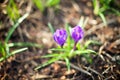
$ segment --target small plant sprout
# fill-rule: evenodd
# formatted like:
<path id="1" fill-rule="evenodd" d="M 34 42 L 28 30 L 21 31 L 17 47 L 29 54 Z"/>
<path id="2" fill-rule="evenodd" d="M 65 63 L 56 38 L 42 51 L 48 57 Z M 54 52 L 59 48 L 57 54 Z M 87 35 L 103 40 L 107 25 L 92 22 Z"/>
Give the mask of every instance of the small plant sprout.
<path id="1" fill-rule="evenodd" d="M 82 39 L 84 35 L 84 33 L 81 27 L 79 26 L 75 26 L 71 31 L 71 36 L 73 39 L 75 43 L 74 44 L 74 51 L 76 49 L 76 45 L 78 42 L 78 41 Z"/>
<path id="2" fill-rule="evenodd" d="M 39 48 L 40 48 L 42 47 L 38 44 L 27 42 L 15 42 L 9 43 L 9 41 L 12 35 L 15 30 L 20 24 L 22 21 L 23 23 L 23 20 L 27 18 L 29 14 L 30 13 L 27 13 L 25 14 L 16 21 L 14 22 L 16 22 L 10 29 L 7 36 L 4 41 L 0 41 L 0 62 L 4 61 L 5 60 L 11 56 L 15 55 L 15 54 L 19 53 L 28 49 L 27 47 L 34 47 L 32 46 Z M 23 47 L 25 48 L 16 49 L 16 47 Z M 14 48 L 16 50 L 11 50 L 11 48 Z"/>
<path id="3" fill-rule="evenodd" d="M 61 30 L 56 30 L 56 31 L 53 36 L 54 39 L 62 48 L 63 46 L 66 41 L 67 37 L 67 32 L 63 29 L 59 29 Z"/>
<path id="4" fill-rule="evenodd" d="M 62 29 L 57 29 L 56 32 L 53 33 L 53 38 L 57 44 L 59 44 L 61 47 L 51 49 L 53 52 L 54 50 L 54 53 L 43 56 L 41 57 L 44 58 L 49 58 L 51 59 L 41 65 L 39 65 L 39 66 L 35 68 L 35 70 L 39 69 L 53 63 L 56 61 L 64 60 L 66 63 L 67 69 L 70 70 L 70 59 L 71 59 L 75 56 L 80 55 L 84 56 L 89 63 L 91 60 L 90 53 L 96 53 L 95 51 L 88 49 L 87 50 L 88 44 L 86 47 L 86 42 L 84 46 L 83 44 L 81 48 L 81 43 L 79 41 L 83 38 L 84 34 L 84 33 L 83 29 L 79 26 L 75 26 L 74 28 L 69 27 L 71 26 L 66 25 L 66 30 Z M 51 26 L 50 24 L 50 28 L 51 30 Z M 66 43 L 65 45 L 63 44 Z M 52 30 L 53 32 L 53 29 Z"/>

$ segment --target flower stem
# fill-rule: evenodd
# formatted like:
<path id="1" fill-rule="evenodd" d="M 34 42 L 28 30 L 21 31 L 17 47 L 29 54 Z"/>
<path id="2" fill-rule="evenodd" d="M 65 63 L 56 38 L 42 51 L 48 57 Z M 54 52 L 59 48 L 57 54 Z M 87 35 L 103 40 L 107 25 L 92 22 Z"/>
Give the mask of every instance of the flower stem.
<path id="1" fill-rule="evenodd" d="M 63 45 L 59 46 L 62 48 L 63 48 Z"/>
<path id="2" fill-rule="evenodd" d="M 74 45 L 73 50 L 76 50 L 76 46 L 77 42 L 75 42 Z"/>

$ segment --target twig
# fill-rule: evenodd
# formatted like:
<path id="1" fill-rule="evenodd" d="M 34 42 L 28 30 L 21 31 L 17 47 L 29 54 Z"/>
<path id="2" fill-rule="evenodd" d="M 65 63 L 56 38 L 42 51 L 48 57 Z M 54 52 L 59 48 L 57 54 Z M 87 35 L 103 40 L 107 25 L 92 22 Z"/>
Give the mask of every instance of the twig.
<path id="1" fill-rule="evenodd" d="M 100 47 L 99 52 L 98 54 L 103 61 L 105 61 L 105 60 L 102 54 L 104 48 L 107 44 L 107 42 L 106 42 Z"/>
<path id="2" fill-rule="evenodd" d="M 105 80 L 109 80 L 114 76 L 110 76 L 104 79 Z"/>
<path id="3" fill-rule="evenodd" d="M 102 77 L 104 77 L 104 76 L 95 70 L 89 67 L 85 67 L 85 69 L 89 70 Z"/>
<path id="4" fill-rule="evenodd" d="M 92 77 L 93 80 L 94 80 L 94 76 L 93 78 L 92 74 L 85 70 L 81 68 L 74 65 L 75 64 L 70 63 L 70 66 L 75 69 L 88 75 Z M 56 61 L 57 63 L 64 64 L 65 66 L 66 63 L 62 61 Z"/>

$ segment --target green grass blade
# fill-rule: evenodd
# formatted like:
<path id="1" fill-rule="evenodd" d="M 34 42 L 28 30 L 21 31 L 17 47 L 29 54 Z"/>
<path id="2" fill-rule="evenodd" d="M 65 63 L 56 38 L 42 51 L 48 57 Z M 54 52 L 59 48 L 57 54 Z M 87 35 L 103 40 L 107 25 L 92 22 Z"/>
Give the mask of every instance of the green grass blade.
<path id="1" fill-rule="evenodd" d="M 24 19 L 28 17 L 26 16 L 30 15 L 27 13 L 20 18 L 18 20 L 15 24 L 14 26 L 13 24 L 13 26 L 9 31 L 7 36 L 5 40 L 6 44 L 8 42 L 11 36 L 15 30 Z"/>
<path id="2" fill-rule="evenodd" d="M 50 24 L 52 23 L 48 23 L 48 26 L 50 30 L 52 33 L 53 35 L 54 33 L 54 29 L 52 25 Z"/>
<path id="3" fill-rule="evenodd" d="M 6 59 L 11 56 L 21 52 L 27 50 L 29 48 L 21 48 L 23 49 L 19 49 L 12 52 L 8 55 L 5 57 L 0 58 L 0 62 Z"/>
<path id="4" fill-rule="evenodd" d="M 85 41 L 84 49 L 88 48 L 90 44 L 101 45 L 101 43 L 97 41 L 89 40 L 86 42 Z"/>
<path id="5" fill-rule="evenodd" d="M 15 2 L 15 0 L 9 0 L 8 4 L 6 8 L 7 12 L 7 14 L 10 18 L 12 21 L 16 21 L 20 16 L 20 14 L 17 6 Z"/>
<path id="6" fill-rule="evenodd" d="M 61 54 L 57 54 L 53 53 L 55 54 L 49 54 L 41 57 L 44 58 L 55 57 L 59 56 Z"/>
<path id="7" fill-rule="evenodd" d="M 6 56 L 5 47 L 0 41 L 0 54 L 2 54 L 2 56 Z M 1 57 L 1 56 L 0 55 L 0 57 Z"/>
<path id="8" fill-rule="evenodd" d="M 59 54 L 56 58 L 56 56 L 46 62 L 41 65 L 40 65 L 33 70 L 37 70 L 51 64 L 52 63 L 61 59 L 64 59 L 64 54 Z"/>
<path id="9" fill-rule="evenodd" d="M 46 6 L 50 7 L 58 5 L 60 2 L 60 0 L 47 0 Z"/>
<path id="10" fill-rule="evenodd" d="M 71 27 L 67 24 L 65 24 L 65 27 L 68 35 L 67 40 L 67 47 L 69 51 L 71 49 L 71 45 L 73 40 L 71 38 L 71 34 L 70 33 Z"/>
<path id="11" fill-rule="evenodd" d="M 0 62 L 6 59 L 4 58 L 6 57 L 1 57 L 0 60 Z"/>
<path id="12" fill-rule="evenodd" d="M 88 49 L 86 50 L 77 50 L 72 53 L 74 53 L 79 55 L 84 54 L 88 54 L 92 53 L 96 54 L 96 52 L 92 50 Z"/>
<path id="13" fill-rule="evenodd" d="M 16 43 L 9 43 L 8 46 L 11 47 L 16 47 L 17 46 L 22 47 L 26 46 L 27 47 L 34 47 L 41 48 L 42 46 L 38 44 L 34 43 L 26 42 L 18 42 Z"/>
<path id="14" fill-rule="evenodd" d="M 62 49 L 60 49 L 54 48 L 49 50 L 56 51 L 64 51 L 69 52 L 69 50 L 65 49 L 60 48 Z"/>
<path id="15" fill-rule="evenodd" d="M 44 11 L 45 7 L 45 6 L 42 1 L 43 0 L 32 0 L 38 9 L 42 12 Z"/>
<path id="16" fill-rule="evenodd" d="M 46 62 L 41 65 L 40 65 L 33 70 L 37 70 L 51 64 L 59 59 L 60 58 L 54 58 L 50 59 L 50 60 Z"/>
<path id="17" fill-rule="evenodd" d="M 86 57 L 84 58 L 88 61 L 86 62 L 92 63 L 92 57 L 91 59 L 90 55 L 83 54 L 83 57 Z"/>
<path id="18" fill-rule="evenodd" d="M 99 15 L 101 18 L 105 26 L 107 25 L 106 19 L 103 13 L 99 13 Z"/>
<path id="19" fill-rule="evenodd" d="M 8 44 L 6 43 L 5 42 L 5 47 L 6 55 L 9 55 L 10 54 L 9 50 L 10 52 Z"/>
<path id="20" fill-rule="evenodd" d="M 28 49 L 29 48 L 22 48 L 11 52 L 10 56 L 12 55 L 16 55 L 14 54 L 19 53 Z"/>
<path id="21" fill-rule="evenodd" d="M 70 71 L 70 62 L 68 58 L 65 58 L 66 63 L 68 71 Z"/>
<path id="22" fill-rule="evenodd" d="M 94 14 L 98 15 L 99 11 L 99 4 L 98 0 L 93 0 L 94 12 Z"/>
<path id="23" fill-rule="evenodd" d="M 116 15 L 120 16 L 120 11 L 116 9 L 112 8 L 110 8 Z"/>

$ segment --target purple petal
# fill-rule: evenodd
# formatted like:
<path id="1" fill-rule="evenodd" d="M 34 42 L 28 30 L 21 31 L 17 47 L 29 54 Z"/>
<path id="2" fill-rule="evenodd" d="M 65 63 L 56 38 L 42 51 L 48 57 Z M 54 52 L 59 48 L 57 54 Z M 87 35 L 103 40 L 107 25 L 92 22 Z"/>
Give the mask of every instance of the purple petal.
<path id="1" fill-rule="evenodd" d="M 53 37 L 56 42 L 57 43 L 61 46 L 63 46 L 66 41 L 67 37 L 67 32 L 63 29 L 59 29 L 61 30 L 57 29 L 55 33 L 54 32 Z"/>
<path id="2" fill-rule="evenodd" d="M 84 34 L 83 30 L 82 29 L 80 26 L 76 26 L 72 29 L 71 34 L 71 35 L 75 42 L 77 42 L 81 39 L 83 38 Z"/>

